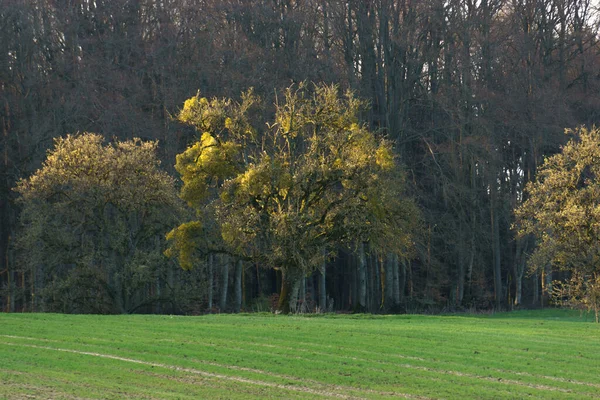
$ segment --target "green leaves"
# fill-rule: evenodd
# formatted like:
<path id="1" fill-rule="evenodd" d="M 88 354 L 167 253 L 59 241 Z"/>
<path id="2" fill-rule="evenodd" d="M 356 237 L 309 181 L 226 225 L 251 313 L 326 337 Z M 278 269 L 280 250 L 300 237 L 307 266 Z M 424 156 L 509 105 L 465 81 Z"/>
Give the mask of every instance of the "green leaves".
<path id="1" fill-rule="evenodd" d="M 52 280 L 42 295 L 56 303 L 57 311 L 98 312 L 97 304 L 108 304 L 100 312 L 126 312 L 135 307 L 136 290 L 144 290 L 146 283 L 155 283 L 160 269 L 167 265 L 161 251 L 163 233 L 177 221 L 184 211 L 181 202 L 177 197 L 173 179 L 159 168 L 160 164 L 156 156 L 157 143 L 134 140 L 105 144 L 102 136 L 90 132 L 57 139 L 42 167 L 30 177 L 19 182 L 16 189 L 23 207 L 21 218 L 23 229 L 18 241 L 25 267 L 36 274 L 40 281 Z"/>
<path id="2" fill-rule="evenodd" d="M 359 115 L 365 108 L 365 103 L 356 99 L 350 92 L 341 97 L 336 86 L 300 84 L 286 89 L 284 102 L 276 105 L 274 122 L 261 123 L 262 131 L 250 125 L 250 110 L 259 102 L 251 93 L 243 95 L 241 104 L 228 100 L 208 100 L 197 96 L 187 101 L 179 116 L 180 121 L 194 126 L 201 135 L 200 139 L 177 157 L 176 167 L 184 183 L 180 196 L 201 215 L 208 205 L 214 208 L 214 216 L 219 232 L 205 232 L 219 235 L 226 250 L 240 257 L 253 259 L 268 267 L 307 272 L 321 265 L 325 256 L 331 254 L 341 246 L 352 245 L 358 241 L 371 241 L 402 254 L 410 248 L 409 221 L 418 219 L 415 205 L 403 194 L 404 182 L 402 172 L 396 163 L 390 143 L 378 137 L 359 122 Z M 179 253 L 182 267 L 187 268 L 190 264 L 187 258 L 193 240 L 186 238 L 187 224 L 183 224 L 168 236 Z M 180 239 L 189 243 L 177 244 Z"/>

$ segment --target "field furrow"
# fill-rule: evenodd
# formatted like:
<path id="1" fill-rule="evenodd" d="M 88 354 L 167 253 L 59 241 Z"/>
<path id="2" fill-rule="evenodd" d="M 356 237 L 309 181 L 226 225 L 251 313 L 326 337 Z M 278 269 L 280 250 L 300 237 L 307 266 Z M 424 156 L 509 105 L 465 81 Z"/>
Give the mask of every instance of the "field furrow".
<path id="1" fill-rule="evenodd" d="M 214 315 L 199 317 L 146 316 L 99 316 L 36 314 L 0 315 L 0 398 L 149 398 L 153 399 L 216 398 L 406 398 L 413 399 L 526 398 L 600 399 L 600 329 L 595 324 L 582 321 L 573 313 L 548 310 L 534 313 L 499 314 L 494 316 L 330 316 L 312 317 L 257 315 Z"/>

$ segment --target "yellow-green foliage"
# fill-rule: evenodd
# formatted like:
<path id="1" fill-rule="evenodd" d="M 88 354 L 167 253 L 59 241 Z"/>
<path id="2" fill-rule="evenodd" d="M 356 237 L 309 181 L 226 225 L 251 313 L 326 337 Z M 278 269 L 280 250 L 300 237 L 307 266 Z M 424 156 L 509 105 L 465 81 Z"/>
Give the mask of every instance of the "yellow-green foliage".
<path id="1" fill-rule="evenodd" d="M 201 140 L 192 145 L 183 153 L 177 155 L 175 168 L 180 174 L 184 184 L 181 193 L 181 198 L 187 202 L 192 207 L 199 207 L 208 195 L 208 188 L 219 180 L 225 179 L 231 177 L 235 171 L 235 163 L 231 162 L 235 160 L 239 153 L 239 146 L 232 142 L 219 143 L 210 133 L 204 132 L 201 137 Z"/>
<path id="2" fill-rule="evenodd" d="M 191 221 L 182 224 L 172 230 L 166 235 L 166 239 L 172 244 L 165 252 L 165 255 L 169 257 L 176 257 L 179 261 L 181 267 L 185 270 L 191 270 L 197 260 L 194 257 L 196 248 L 198 244 L 198 238 L 203 234 L 202 225 L 199 221 Z"/>
<path id="3" fill-rule="evenodd" d="M 34 199 L 57 200 L 57 196 L 67 196 L 72 197 L 90 196 L 90 200 L 113 204 L 122 209 L 134 210 L 152 204 L 177 204 L 173 190 L 174 180 L 159 168 L 160 162 L 156 156 L 157 142 L 146 142 L 136 139 L 104 145 L 104 139 L 101 135 L 90 133 L 78 134 L 56 139 L 54 148 L 49 150 L 47 158 L 42 167 L 29 178 L 19 181 L 16 189 L 26 202 Z"/>
<path id="4" fill-rule="evenodd" d="M 162 242 L 160 238 L 181 217 L 183 206 L 177 196 L 173 179 L 159 168 L 160 164 L 156 155 L 157 143 L 135 140 L 105 144 L 102 136 L 90 132 L 57 139 L 41 168 L 30 177 L 19 182 L 16 189 L 20 196 L 22 229 L 17 240 L 23 266 L 36 274 L 43 267 L 36 279 L 51 279 L 53 283 L 35 294 L 42 297 L 47 310 L 82 312 L 127 312 L 150 282 L 156 282 L 156 276 L 167 263 L 161 253 Z M 127 292 L 111 285 L 115 282 L 127 286 Z"/>
<path id="5" fill-rule="evenodd" d="M 411 246 L 410 235 L 418 220 L 416 206 L 403 194 L 404 180 L 403 175 L 394 158 L 390 143 L 378 137 L 359 122 L 359 114 L 365 109 L 365 103 L 355 98 L 351 91 L 340 97 L 337 87 L 320 85 L 310 88 L 303 84 L 286 90 L 284 104 L 278 104 L 274 123 L 258 124 L 267 128 L 259 134 L 251 125 L 249 114 L 257 99 L 250 93 L 245 94 L 239 104 L 229 100 L 208 100 L 197 96 L 187 101 L 179 117 L 180 121 L 194 126 L 201 135 L 200 140 L 178 156 L 176 167 L 184 183 L 180 196 L 199 212 L 212 203 L 223 244 L 231 252 L 258 260 L 265 266 L 292 269 L 310 270 L 321 264 L 324 257 L 341 245 L 351 245 L 360 240 L 370 240 L 375 247 L 404 254 Z M 187 269 L 186 248 L 181 266 Z"/>
<path id="6" fill-rule="evenodd" d="M 527 199 L 516 211 L 518 229 L 521 236 L 531 234 L 536 235 L 538 247 L 531 258 L 533 267 L 544 267 L 548 262 L 567 269 L 575 268 L 582 271 L 600 272 L 600 131 L 596 128 L 589 129 L 581 128 L 575 131 L 566 131 L 574 136 L 562 150 L 562 152 L 546 159 L 537 174 L 537 181 L 528 184 L 526 188 Z"/>
<path id="7" fill-rule="evenodd" d="M 571 275 L 570 279 L 565 282 L 554 282 L 552 295 L 556 303 L 565 306 L 576 309 L 584 310 L 588 312 L 594 311 L 596 323 L 600 322 L 600 273 L 595 273 L 588 275 L 576 270 Z"/>

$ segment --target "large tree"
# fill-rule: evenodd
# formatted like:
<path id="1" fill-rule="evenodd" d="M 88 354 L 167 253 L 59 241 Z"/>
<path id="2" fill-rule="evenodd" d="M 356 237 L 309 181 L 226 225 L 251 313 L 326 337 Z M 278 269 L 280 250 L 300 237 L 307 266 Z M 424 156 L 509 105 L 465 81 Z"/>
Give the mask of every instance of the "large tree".
<path id="1" fill-rule="evenodd" d="M 597 291 L 600 278 L 600 132 L 597 128 L 587 129 L 582 127 L 574 131 L 566 131 L 574 136 L 563 148 L 561 152 L 546 159 L 536 175 L 537 181 L 527 184 L 526 191 L 527 198 L 516 211 L 519 235 L 535 235 L 537 246 L 530 259 L 530 266 L 534 269 L 546 269 L 553 266 L 571 272 L 575 278 L 574 283 L 589 291 Z M 596 293 L 582 293 L 587 301 L 592 297 L 595 302 L 590 307 L 595 310 L 597 320 L 600 302 Z"/>
<path id="2" fill-rule="evenodd" d="M 66 2 L 43 0 L 0 1 L 0 307 L 13 311 L 30 307 L 17 294 L 29 286 L 30 275 L 17 270 L 19 255 L 13 251 L 20 208 L 11 189 L 20 177 L 31 175 L 41 163 L 53 139 L 67 132 L 84 131 L 102 132 L 106 137 L 160 139 L 159 155 L 169 169 L 195 133 L 171 121 L 169 114 L 190 96 L 189 88 L 199 88 L 205 96 L 234 96 L 250 86 L 265 100 L 264 120 L 270 120 L 277 93 L 292 81 L 335 82 L 371 101 L 371 110 L 361 115 L 370 127 L 387 133 L 406 169 L 411 188 L 423 212 L 428 233 L 417 245 L 417 259 L 410 263 L 389 262 L 393 271 L 400 267 L 399 291 L 410 303 L 483 307 L 539 302 L 540 273 L 524 279 L 524 261 L 534 242 L 514 238 L 512 210 L 546 154 L 554 154 L 566 141 L 562 131 L 565 126 L 600 124 L 599 80 L 595 79 L 600 61 L 597 7 L 589 0 L 375 1 L 291 0 L 73 0 Z M 337 309 L 354 307 L 358 273 L 348 273 L 354 266 L 367 265 L 368 298 L 376 298 L 378 268 L 372 257 L 365 257 L 366 265 L 345 257 L 328 265 L 328 289 Z M 250 297 L 269 294 L 276 274 L 245 269 Z M 175 281 L 189 275 L 177 270 Z"/>
<path id="3" fill-rule="evenodd" d="M 379 249 L 402 255 L 411 247 L 411 234 L 418 214 L 414 205 L 403 192 L 404 177 L 394 157 L 390 144 L 367 129 L 359 120 L 359 114 L 366 106 L 350 93 L 340 97 L 338 87 L 321 85 L 311 86 L 302 84 L 287 89 L 284 100 L 276 108 L 275 120 L 265 125 L 264 131 L 258 131 L 251 123 L 252 108 L 257 102 L 251 93 L 244 95 L 240 103 L 197 96 L 187 101 L 178 118 L 183 122 L 192 125 L 201 133 L 202 138 L 177 157 L 176 167 L 185 182 L 180 196 L 201 213 L 208 204 L 214 208 L 224 251 L 281 271 L 282 279 L 279 307 L 284 313 L 294 309 L 301 279 L 305 274 L 322 267 L 324 260 L 333 256 L 342 245 L 354 250 L 364 248 L 363 242 L 369 242 L 371 250 Z M 194 251 L 194 238 L 201 237 L 201 221 L 196 220 L 182 225 L 169 234 L 183 267 L 190 267 L 189 253 Z"/>
<path id="4" fill-rule="evenodd" d="M 164 233 L 175 221 L 182 208 L 176 193 L 173 179 L 160 169 L 156 153 L 157 142 L 144 142 L 138 139 L 104 145 L 102 136 L 95 134 L 83 134 L 57 139 L 41 169 L 30 177 L 19 182 L 17 188 L 23 209 L 21 216 L 23 227 L 19 242 L 22 253 L 23 267 L 32 274 L 32 292 L 35 296 L 38 309 L 68 312 L 130 312 L 144 304 L 149 285 L 155 285 L 167 263 L 160 250 Z"/>

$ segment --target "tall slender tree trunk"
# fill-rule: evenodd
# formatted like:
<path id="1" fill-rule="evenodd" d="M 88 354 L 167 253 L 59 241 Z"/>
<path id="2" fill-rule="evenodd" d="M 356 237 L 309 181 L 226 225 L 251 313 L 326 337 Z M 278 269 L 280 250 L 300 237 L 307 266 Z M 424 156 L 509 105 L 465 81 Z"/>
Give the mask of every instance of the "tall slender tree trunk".
<path id="1" fill-rule="evenodd" d="M 524 239 L 525 243 L 523 245 L 523 240 L 517 239 L 517 248 L 515 260 L 515 269 L 514 273 L 515 283 L 515 294 L 514 305 L 518 306 L 522 304 L 522 281 L 525 268 L 527 251 L 528 245 L 528 240 Z"/>
<path id="2" fill-rule="evenodd" d="M 242 301 L 242 290 L 243 268 L 243 262 L 241 259 L 236 262 L 235 274 L 234 289 L 234 300 L 235 298 L 234 307 L 234 312 L 239 313 L 241 309 Z"/>
<path id="3" fill-rule="evenodd" d="M 10 313 L 14 313 L 15 311 L 15 292 L 14 287 L 15 289 L 14 276 L 14 271 L 11 270 L 9 264 L 7 274 L 8 280 L 7 284 L 8 292 L 8 312 Z"/>
<path id="4" fill-rule="evenodd" d="M 392 253 L 388 253 L 385 262 L 385 286 L 384 290 L 385 294 L 384 303 L 386 311 L 393 308 L 395 304 L 394 288 L 395 276 L 393 266 L 393 259 L 394 255 Z"/>
<path id="5" fill-rule="evenodd" d="M 0 304 L 0 312 L 6 305 L 6 310 L 10 312 L 14 311 L 14 305 L 11 307 L 11 302 L 14 298 L 11 294 L 11 283 L 9 259 L 8 253 L 11 227 L 10 224 L 11 207 L 9 201 L 9 197 L 11 190 L 11 184 L 9 180 L 9 170 L 12 166 L 11 154 L 9 148 L 9 133 L 11 125 L 11 112 L 8 101 L 6 97 L 3 105 L 4 111 L 1 122 L 3 134 L 3 148 L 2 161 L 0 165 L 0 263 L 0 286 L 4 283 L 2 279 L 5 273 L 7 278 L 6 282 L 8 291 L 6 299 L 6 304 Z M 2 302 L 2 297 L 0 297 L 0 302 Z"/>
<path id="6" fill-rule="evenodd" d="M 366 258 L 364 246 L 364 242 L 361 241 L 358 247 L 358 261 L 357 265 L 358 279 L 358 296 L 357 303 L 355 307 L 355 311 L 360 312 L 364 312 L 366 309 L 366 304 L 367 282 L 366 271 L 367 267 L 366 262 Z"/>
<path id="7" fill-rule="evenodd" d="M 167 283 L 166 287 L 170 290 L 169 291 L 168 295 L 171 300 L 171 310 L 170 310 L 172 313 L 175 307 L 175 304 L 173 300 L 174 296 L 173 297 L 174 281 L 174 276 L 176 269 L 174 268 L 168 268 L 167 271 L 166 283 Z"/>
<path id="8" fill-rule="evenodd" d="M 327 311 L 327 305 L 326 282 L 326 263 L 324 262 L 320 271 L 319 278 L 319 307 L 322 313 Z"/>
<path id="9" fill-rule="evenodd" d="M 518 306 L 522 304 L 522 275 L 516 278 L 515 283 L 515 295 L 514 306 Z"/>
<path id="10" fill-rule="evenodd" d="M 393 306 L 399 305 L 401 300 L 401 290 L 404 286 L 404 283 L 401 282 L 401 278 L 399 268 L 399 258 L 397 254 L 392 254 L 391 261 L 391 268 L 393 276 Z"/>
<path id="11" fill-rule="evenodd" d="M 5 310 L 10 312 L 11 289 L 10 269 L 8 261 L 8 238 L 4 235 L 9 235 L 3 231 L 8 231 L 8 217 L 3 214 L 3 204 L 6 200 L 2 199 L 2 196 L 0 192 L 0 263 L 0 285 L 4 284 L 3 278 L 6 276 L 6 283 L 7 287 L 6 298 L 0 297 L 1 304 L 0 305 L 0 312 Z M 5 299 L 6 304 L 3 303 Z"/>
<path id="12" fill-rule="evenodd" d="M 157 276 L 154 283 L 155 287 L 155 291 L 156 297 L 158 300 L 155 304 L 155 306 L 154 311 L 158 314 L 162 314 L 162 294 L 161 281 L 160 276 Z M 37 278 L 36 279 L 36 288 L 37 286 Z M 36 277 L 37 277 L 37 273 L 36 272 Z"/>
<path id="13" fill-rule="evenodd" d="M 492 229 L 493 271 L 495 299 L 495 308 L 500 309 L 502 305 L 502 290 L 501 267 L 500 241 L 499 232 L 499 216 L 496 208 L 497 204 L 496 203 L 497 189 L 495 179 L 497 178 L 493 174 L 492 179 L 493 181 L 491 185 L 491 198 L 490 209 Z"/>
<path id="14" fill-rule="evenodd" d="M 377 254 L 373 254 L 371 257 L 372 264 L 373 278 L 373 282 L 371 286 L 373 294 L 372 299 L 372 304 L 371 311 L 374 311 L 382 306 L 382 293 L 383 293 L 381 285 L 382 281 L 380 264 L 379 262 L 379 258 Z"/>
<path id="15" fill-rule="evenodd" d="M 533 300 L 532 301 L 534 305 L 538 305 L 540 301 L 539 290 L 539 274 L 537 269 L 532 275 L 533 296 Z"/>
<path id="16" fill-rule="evenodd" d="M 388 302 L 386 302 L 386 283 L 387 275 L 385 271 L 386 269 L 386 257 L 380 256 L 378 259 L 378 268 L 380 297 L 380 310 L 384 310 L 387 306 Z"/>
<path id="17" fill-rule="evenodd" d="M 209 312 L 212 312 L 213 307 L 214 287 L 214 256 L 215 255 L 211 254 L 208 257 L 208 308 Z"/>
<path id="18" fill-rule="evenodd" d="M 542 289 L 543 289 L 542 295 L 542 299 L 543 305 L 548 305 L 551 299 L 553 288 L 552 282 L 553 280 L 553 275 L 552 266 L 549 262 L 544 268 L 543 273 Z"/>
<path id="19" fill-rule="evenodd" d="M 349 265 L 351 273 L 350 274 L 350 288 L 348 301 L 349 307 L 353 308 L 357 307 L 358 301 L 357 302 L 358 296 L 358 263 L 357 258 L 355 254 L 351 254 L 349 258 Z"/>
<path id="20" fill-rule="evenodd" d="M 457 266 L 456 296 L 455 301 L 456 306 L 461 306 L 463 299 L 464 295 L 465 275 L 465 248 L 466 244 L 463 235 L 462 222 L 459 222 L 460 226 L 459 235 L 459 242 Z"/>
<path id="21" fill-rule="evenodd" d="M 308 311 L 307 307 L 306 306 L 306 278 L 304 275 L 300 280 L 299 296 L 298 300 L 299 302 L 298 306 L 299 310 L 299 312 L 303 313 Z"/>
<path id="22" fill-rule="evenodd" d="M 230 261 L 226 256 L 223 261 L 222 270 L 220 298 L 220 305 L 219 303 L 220 312 L 225 312 L 227 305 L 228 286 L 229 270 L 229 265 Z"/>
<path id="23" fill-rule="evenodd" d="M 474 234 L 472 234 L 471 239 L 471 245 L 469 263 L 468 263 L 466 279 L 468 283 L 468 290 L 470 294 L 472 290 L 472 279 L 474 263 L 475 255 L 475 241 Z"/>
<path id="24" fill-rule="evenodd" d="M 401 304 L 404 298 L 405 289 L 406 285 L 407 277 L 407 270 L 410 270 L 410 260 L 405 259 L 404 257 L 400 263 L 398 261 L 398 255 L 395 256 L 398 275 L 398 290 L 395 299 L 397 305 Z"/>

